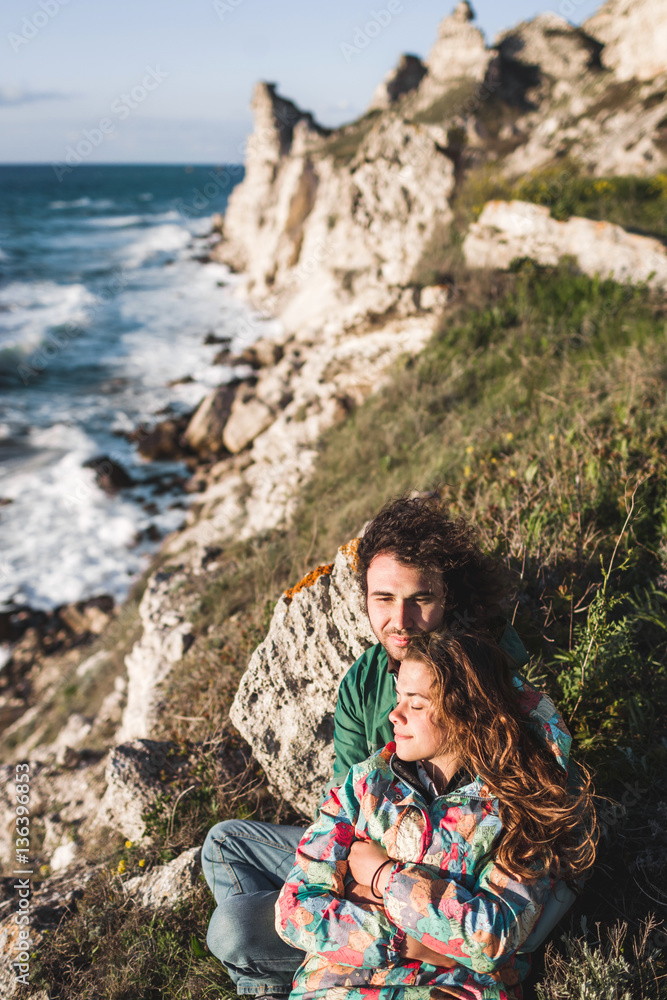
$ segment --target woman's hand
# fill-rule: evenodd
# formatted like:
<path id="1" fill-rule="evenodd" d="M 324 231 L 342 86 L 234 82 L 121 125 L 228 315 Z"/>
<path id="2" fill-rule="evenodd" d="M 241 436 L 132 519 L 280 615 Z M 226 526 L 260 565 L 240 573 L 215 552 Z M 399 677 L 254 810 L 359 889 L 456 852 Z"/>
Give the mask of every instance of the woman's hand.
<path id="1" fill-rule="evenodd" d="M 406 934 L 399 950 L 401 957 L 409 960 L 423 962 L 442 968 L 452 968 L 457 964 L 455 960 L 447 956 L 445 956 L 427 947 L 420 942 Z"/>
<path id="2" fill-rule="evenodd" d="M 370 886 L 357 883 L 356 881 L 349 881 L 345 887 L 345 899 L 357 904 L 371 904 L 377 909 L 383 909 L 382 901 L 373 896 Z"/>
<path id="3" fill-rule="evenodd" d="M 349 871 L 356 882 L 363 886 L 370 887 L 374 876 L 381 865 L 390 858 L 384 849 L 377 842 L 357 840 L 352 843 L 348 857 Z M 378 880 L 379 884 L 377 888 L 377 892 L 383 892 L 388 876 L 389 865 L 382 872 Z"/>

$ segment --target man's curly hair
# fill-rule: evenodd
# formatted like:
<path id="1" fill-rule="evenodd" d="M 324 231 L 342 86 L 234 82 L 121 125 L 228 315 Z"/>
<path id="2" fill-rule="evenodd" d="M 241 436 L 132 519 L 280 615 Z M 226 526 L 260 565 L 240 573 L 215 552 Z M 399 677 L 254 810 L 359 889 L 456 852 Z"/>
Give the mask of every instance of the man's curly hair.
<path id="1" fill-rule="evenodd" d="M 357 546 L 357 579 L 363 594 L 367 599 L 367 572 L 373 558 L 380 553 L 390 553 L 400 562 L 426 570 L 439 570 L 442 574 L 445 595 L 444 618 L 445 623 L 456 615 L 475 618 L 478 627 L 490 627 L 493 619 L 502 613 L 508 587 L 504 567 L 480 550 L 474 527 L 463 518 L 452 519 L 436 497 L 402 497 L 388 502 L 368 524 Z"/>

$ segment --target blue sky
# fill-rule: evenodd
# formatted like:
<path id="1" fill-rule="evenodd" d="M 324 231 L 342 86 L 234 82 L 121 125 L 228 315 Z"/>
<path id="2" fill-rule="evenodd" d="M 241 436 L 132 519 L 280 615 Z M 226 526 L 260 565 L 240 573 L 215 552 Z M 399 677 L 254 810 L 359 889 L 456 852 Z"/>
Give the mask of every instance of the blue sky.
<path id="1" fill-rule="evenodd" d="M 404 51 L 426 56 L 436 37 L 438 24 L 453 8 L 456 0 L 390 0 L 316 0 L 66 0 L 4 0 L 0 13 L 0 162 L 62 162 L 69 147 L 88 135 L 92 149 L 88 162 L 220 163 L 242 161 L 243 140 L 253 125 L 248 105 L 255 81 L 262 79 L 277 82 L 280 93 L 313 112 L 321 123 L 332 126 L 357 117 L 369 103 L 374 88 Z M 564 13 L 573 23 L 581 23 L 599 7 L 599 0 L 506 0 L 473 0 L 479 25 L 491 42 L 499 31 L 546 10 Z M 364 48 L 350 55 L 356 32 L 375 17 L 384 24 Z"/>

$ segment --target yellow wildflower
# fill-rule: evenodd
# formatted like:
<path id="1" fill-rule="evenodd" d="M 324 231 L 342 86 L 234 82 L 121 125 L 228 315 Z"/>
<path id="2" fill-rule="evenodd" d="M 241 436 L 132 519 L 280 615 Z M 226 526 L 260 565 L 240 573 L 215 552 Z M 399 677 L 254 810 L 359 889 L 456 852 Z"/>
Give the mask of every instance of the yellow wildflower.
<path id="1" fill-rule="evenodd" d="M 141 859 L 138 863 L 140 867 L 144 867 L 146 863 L 145 859 Z"/>
<path id="2" fill-rule="evenodd" d="M 126 863 L 125 859 L 121 859 L 118 864 L 118 865 L 117 869 L 118 873 L 122 875 L 126 870 Z"/>
<path id="3" fill-rule="evenodd" d="M 471 455 L 474 451 L 474 446 L 470 445 L 466 447 L 465 451 L 467 455 Z"/>
<path id="4" fill-rule="evenodd" d="M 504 436 L 506 441 L 508 443 L 512 441 L 514 436 L 512 432 L 508 431 L 509 432 L 506 432 Z"/>
<path id="5" fill-rule="evenodd" d="M 133 846 L 132 842 L 133 841 L 127 840 L 125 842 L 125 849 L 129 849 Z"/>
<path id="6" fill-rule="evenodd" d="M 471 475 L 471 467 L 468 465 L 466 465 L 463 471 L 464 477 L 469 478 Z"/>

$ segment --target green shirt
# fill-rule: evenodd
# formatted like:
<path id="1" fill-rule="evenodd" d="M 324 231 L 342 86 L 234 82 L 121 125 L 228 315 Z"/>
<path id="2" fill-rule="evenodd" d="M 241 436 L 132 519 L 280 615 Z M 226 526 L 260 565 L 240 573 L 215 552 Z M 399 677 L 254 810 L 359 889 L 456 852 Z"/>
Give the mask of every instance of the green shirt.
<path id="1" fill-rule="evenodd" d="M 345 675 L 340 684 L 334 719 L 334 746 L 336 755 L 332 783 L 327 787 L 338 787 L 343 783 L 351 766 L 358 764 L 393 740 L 393 728 L 387 717 L 396 704 L 395 676 L 389 672 L 387 653 L 383 646 L 379 643 L 364 652 Z M 511 625 L 507 625 L 498 644 L 513 658 L 518 668 L 528 663 L 528 655 L 517 633 Z"/>

